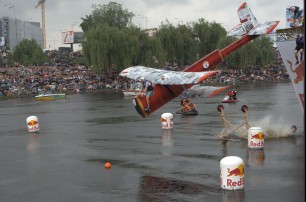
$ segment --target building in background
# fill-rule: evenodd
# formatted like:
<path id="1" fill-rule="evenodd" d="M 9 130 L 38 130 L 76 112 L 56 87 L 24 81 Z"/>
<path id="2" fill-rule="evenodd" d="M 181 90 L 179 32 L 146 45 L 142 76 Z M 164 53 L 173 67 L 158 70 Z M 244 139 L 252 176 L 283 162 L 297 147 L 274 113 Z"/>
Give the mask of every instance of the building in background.
<path id="1" fill-rule="evenodd" d="M 42 30 L 40 26 L 40 22 L 34 22 L 24 21 L 8 17 L 3 17 L 1 18 L 0 19 L 0 35 L 1 39 L 5 39 L 3 40 L 5 41 L 0 44 L 0 49 L 3 51 L 13 50 L 16 45 L 21 41 L 24 39 L 32 40 L 33 39 L 40 45 L 42 46 Z"/>

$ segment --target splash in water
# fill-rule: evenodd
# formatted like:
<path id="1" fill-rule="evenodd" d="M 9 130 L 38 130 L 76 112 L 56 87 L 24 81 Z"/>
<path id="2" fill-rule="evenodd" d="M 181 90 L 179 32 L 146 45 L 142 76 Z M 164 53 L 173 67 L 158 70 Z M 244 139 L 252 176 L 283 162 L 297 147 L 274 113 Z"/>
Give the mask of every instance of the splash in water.
<path id="1" fill-rule="evenodd" d="M 289 123 L 281 118 L 280 118 L 277 120 L 276 118 L 269 116 L 268 116 L 256 121 L 254 121 L 255 125 L 253 126 L 257 126 L 262 128 L 265 135 L 265 138 L 275 138 L 288 137 L 290 136 L 299 134 L 299 133 L 296 126 Z"/>

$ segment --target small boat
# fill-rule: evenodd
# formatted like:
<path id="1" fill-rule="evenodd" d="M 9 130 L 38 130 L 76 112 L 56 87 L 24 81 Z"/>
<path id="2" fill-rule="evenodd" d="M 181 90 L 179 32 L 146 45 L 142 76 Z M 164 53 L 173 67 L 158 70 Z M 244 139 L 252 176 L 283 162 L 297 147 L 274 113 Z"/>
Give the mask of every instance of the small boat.
<path id="1" fill-rule="evenodd" d="M 64 99 L 66 98 L 66 94 L 64 93 L 56 93 L 46 92 L 35 96 L 35 100 L 51 100 L 60 99 Z"/>
<path id="2" fill-rule="evenodd" d="M 229 95 L 226 95 L 221 102 L 224 103 L 235 103 L 239 101 L 238 99 L 230 99 Z"/>
<path id="3" fill-rule="evenodd" d="M 38 94 L 34 97 L 36 101 L 37 100 L 51 100 L 60 99 L 64 99 L 66 98 L 66 94 L 64 93 L 57 93 L 55 89 L 56 89 L 56 86 L 54 85 L 46 85 L 42 87 L 44 88 L 39 90 L 38 89 Z"/>
<path id="4" fill-rule="evenodd" d="M 188 115 L 198 115 L 198 111 L 197 110 L 185 111 L 184 112 L 181 110 L 176 111 L 177 114 Z"/>
<path id="5" fill-rule="evenodd" d="M 188 115 L 197 115 L 198 113 L 198 111 L 196 109 L 196 105 L 191 102 L 189 98 L 181 98 L 180 102 L 181 108 L 177 111 L 176 112 L 177 114 Z"/>

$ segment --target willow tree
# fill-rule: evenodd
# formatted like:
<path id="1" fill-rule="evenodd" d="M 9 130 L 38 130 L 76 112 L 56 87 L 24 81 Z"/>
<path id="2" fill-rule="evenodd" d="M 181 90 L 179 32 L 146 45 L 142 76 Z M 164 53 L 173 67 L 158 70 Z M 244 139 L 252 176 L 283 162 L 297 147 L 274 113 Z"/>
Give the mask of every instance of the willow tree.
<path id="1" fill-rule="evenodd" d="M 158 37 L 162 45 L 162 46 L 166 53 L 166 57 L 169 62 L 177 61 L 176 60 L 176 55 L 175 57 L 176 47 L 177 40 L 176 33 L 176 29 L 167 19 L 166 22 L 162 22 L 162 23 L 159 28 L 159 29 L 156 34 L 156 37 Z"/>
<path id="2" fill-rule="evenodd" d="M 90 65 L 92 65 L 96 71 L 107 71 L 114 66 L 120 69 L 133 65 L 157 66 L 162 65 L 165 61 L 170 62 L 177 62 L 181 66 L 191 64 L 200 57 L 204 56 L 216 49 L 220 49 L 237 39 L 234 38 L 226 38 L 226 30 L 219 24 L 215 22 L 210 23 L 201 18 L 196 22 L 192 22 L 185 25 L 174 26 L 167 20 L 160 25 L 156 35 L 150 36 L 144 31 L 132 24 L 133 13 L 127 10 L 122 8 L 121 4 L 114 2 L 110 2 L 105 5 L 94 5 L 92 13 L 84 18 L 81 26 L 85 34 L 85 41 L 83 44 L 83 51 Z M 271 60 L 272 56 L 272 47 L 264 38 L 260 41 L 253 41 L 228 56 L 225 61 L 226 66 L 235 67 L 243 67 L 251 65 L 262 64 Z"/>
<path id="3" fill-rule="evenodd" d="M 181 66 L 183 66 L 192 62 L 196 59 L 196 44 L 195 44 L 193 35 L 191 27 L 187 25 L 179 25 L 176 27 L 167 21 L 162 23 L 158 31 L 157 32 L 156 36 L 160 41 L 165 52 L 167 60 L 172 63 L 175 62 L 179 64 Z"/>
<path id="4" fill-rule="evenodd" d="M 98 72 L 105 72 L 109 71 L 111 67 L 116 67 L 120 70 L 129 66 L 142 64 L 148 66 L 152 66 L 157 64 L 160 60 L 164 61 L 164 52 L 161 47 L 160 41 L 153 37 L 149 37 L 147 34 L 141 31 L 135 27 L 128 27 L 121 29 L 115 27 L 111 27 L 107 25 L 101 25 L 96 27 L 92 28 L 85 33 L 86 40 L 83 44 L 84 51 L 90 65 Z"/>
<path id="5" fill-rule="evenodd" d="M 163 63 L 164 64 L 166 60 L 166 53 L 162 47 L 162 45 L 160 41 L 157 37 L 149 37 L 147 36 L 144 44 L 142 44 L 142 47 L 140 52 L 139 53 L 139 54 L 142 58 L 141 62 L 138 64 L 143 64 L 147 66 L 159 68 L 160 66 L 161 68 Z"/>
<path id="6" fill-rule="evenodd" d="M 256 64 L 263 65 L 273 62 L 277 60 L 277 55 L 273 46 L 273 44 L 268 37 L 264 36 L 258 38 L 254 41 L 255 43 L 258 47 L 258 53 L 257 53 L 260 60 L 256 60 Z"/>
<path id="7" fill-rule="evenodd" d="M 81 24 L 81 26 L 85 34 L 86 41 L 83 44 L 84 53 L 90 65 L 92 65 L 95 70 L 99 72 L 107 72 L 112 67 L 116 67 L 122 69 L 128 66 L 141 64 L 146 65 L 156 65 L 160 60 L 164 60 L 164 51 L 162 50 L 161 43 L 153 37 L 149 37 L 148 34 L 138 28 L 131 23 L 134 14 L 125 9 L 122 8 L 121 4 L 114 2 L 110 2 L 106 5 L 93 6 L 94 9 L 90 15 L 86 16 Z"/>
<path id="8" fill-rule="evenodd" d="M 249 43 L 232 53 L 228 56 L 225 58 L 224 62 L 219 65 L 220 67 L 225 66 L 232 68 L 244 68 L 252 66 L 258 66 L 258 65 L 262 66 L 270 63 L 275 61 L 276 59 L 276 55 L 275 51 L 273 47 L 273 43 L 269 40 L 269 38 L 265 36 L 261 36 L 261 37 L 255 39 Z M 225 37 L 219 41 L 218 46 L 217 44 L 218 49 L 221 49 L 225 47 L 237 39 L 233 37 Z"/>
<path id="9" fill-rule="evenodd" d="M 239 50 L 233 52 L 224 58 L 224 60 L 221 64 L 217 65 L 222 68 L 224 68 L 236 66 L 236 62 L 238 58 L 239 61 L 239 52 L 237 52 L 241 49 L 237 49 Z M 220 49 L 219 50 L 227 46 L 232 43 L 236 40 L 234 37 L 227 37 L 225 36 L 221 38 L 218 43 L 216 49 Z M 244 47 L 244 46 L 240 48 L 243 49 Z"/>
<path id="10" fill-rule="evenodd" d="M 192 28 L 188 25 L 179 25 L 177 28 L 176 36 L 177 38 L 177 42 L 175 43 L 176 47 L 176 53 L 175 53 L 178 63 L 182 66 L 193 63 L 197 58 L 197 47 L 195 42 L 194 35 L 192 31 Z"/>

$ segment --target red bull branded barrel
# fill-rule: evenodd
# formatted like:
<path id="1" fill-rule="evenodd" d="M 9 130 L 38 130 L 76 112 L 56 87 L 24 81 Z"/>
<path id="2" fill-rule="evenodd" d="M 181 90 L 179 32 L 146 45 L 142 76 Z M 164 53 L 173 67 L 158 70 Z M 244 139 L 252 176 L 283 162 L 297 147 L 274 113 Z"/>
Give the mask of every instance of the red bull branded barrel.
<path id="1" fill-rule="evenodd" d="M 39 130 L 39 122 L 37 117 L 35 116 L 29 116 L 26 120 L 28 132 L 38 132 Z"/>
<path id="2" fill-rule="evenodd" d="M 172 129 L 173 127 L 173 115 L 170 113 L 163 113 L 161 116 L 161 121 L 162 129 Z"/>
<path id="3" fill-rule="evenodd" d="M 251 149 L 262 149 L 264 146 L 264 136 L 263 131 L 261 127 L 250 127 L 248 131 L 248 147 Z"/>
<path id="4" fill-rule="evenodd" d="M 224 157 L 220 162 L 220 171 L 221 169 L 220 176 L 221 188 L 227 190 L 236 190 L 243 189 L 244 187 L 244 164 L 243 160 L 239 157 L 235 156 L 227 156 L 229 157 Z"/>

